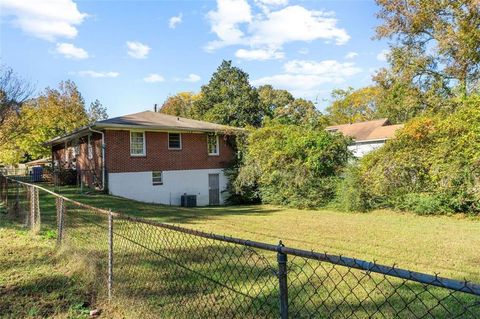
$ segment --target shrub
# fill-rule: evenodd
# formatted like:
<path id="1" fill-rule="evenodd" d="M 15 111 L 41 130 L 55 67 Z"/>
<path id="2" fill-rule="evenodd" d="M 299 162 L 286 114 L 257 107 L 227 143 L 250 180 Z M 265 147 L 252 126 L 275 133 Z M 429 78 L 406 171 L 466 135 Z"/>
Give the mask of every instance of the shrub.
<path id="1" fill-rule="evenodd" d="M 58 168 L 54 170 L 50 167 L 45 167 L 43 173 L 43 177 L 45 181 L 52 183 L 56 182 L 60 185 L 76 185 L 77 181 L 77 171 L 72 169 L 58 169 Z M 55 179 L 56 176 L 56 181 Z"/>
<path id="2" fill-rule="evenodd" d="M 316 207 L 325 205 L 334 198 L 339 175 L 348 161 L 350 154 L 347 148 L 350 140 L 337 133 L 326 132 L 323 128 L 314 128 L 309 126 L 287 125 L 273 122 L 261 129 L 253 130 L 248 137 L 244 158 L 234 185 L 237 193 L 254 186 L 258 186 L 258 195 L 264 203 L 276 204 L 300 207 Z"/>
<path id="3" fill-rule="evenodd" d="M 358 211 L 363 212 L 368 210 L 371 204 L 369 196 L 365 189 L 364 183 L 362 181 L 362 177 L 357 163 L 353 163 L 346 168 L 346 169 L 343 177 L 338 184 L 336 195 L 335 207 L 341 210 L 350 211 Z"/>
<path id="4" fill-rule="evenodd" d="M 416 118 L 407 123 L 394 140 L 388 141 L 385 146 L 365 156 L 360 163 L 360 170 L 365 187 L 373 201 L 379 207 L 383 206 L 401 209 L 410 209 L 419 213 L 467 212 L 480 213 L 480 124 L 480 96 L 472 96 L 461 102 L 464 103 L 453 114 L 447 115 L 442 114 L 428 115 Z"/>
<path id="5" fill-rule="evenodd" d="M 420 215 L 429 215 L 442 214 L 447 213 L 452 211 L 445 202 L 440 196 L 430 194 L 422 193 L 411 193 L 406 195 L 395 204 L 395 208 L 400 209 L 406 211 L 411 211 Z"/>

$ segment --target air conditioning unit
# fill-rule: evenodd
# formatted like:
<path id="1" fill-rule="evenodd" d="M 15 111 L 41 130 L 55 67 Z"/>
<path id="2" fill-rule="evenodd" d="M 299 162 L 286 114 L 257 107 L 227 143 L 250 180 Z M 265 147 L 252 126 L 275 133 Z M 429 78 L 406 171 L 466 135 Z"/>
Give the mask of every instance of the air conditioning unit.
<path id="1" fill-rule="evenodd" d="M 181 206 L 184 207 L 193 207 L 197 206 L 197 202 L 196 195 L 189 195 L 185 194 L 181 196 Z"/>

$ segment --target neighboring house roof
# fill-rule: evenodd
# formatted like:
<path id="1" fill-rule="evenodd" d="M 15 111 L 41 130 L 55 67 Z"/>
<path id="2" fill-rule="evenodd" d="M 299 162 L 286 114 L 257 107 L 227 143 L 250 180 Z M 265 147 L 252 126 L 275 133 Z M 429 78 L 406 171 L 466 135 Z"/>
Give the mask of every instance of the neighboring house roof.
<path id="1" fill-rule="evenodd" d="M 24 164 L 27 166 L 45 165 L 47 165 L 51 163 L 51 158 L 41 158 L 43 159 L 39 159 L 27 162 L 27 163 Z"/>
<path id="2" fill-rule="evenodd" d="M 219 124 L 173 116 L 152 111 L 146 111 L 127 115 L 96 122 L 90 125 L 78 129 L 66 135 L 49 140 L 44 144 L 49 145 L 65 141 L 74 136 L 87 132 L 91 128 L 97 130 L 112 128 L 118 128 L 148 130 L 182 131 L 189 132 L 224 132 L 235 133 L 243 130 L 244 129 Z"/>
<path id="3" fill-rule="evenodd" d="M 329 131 L 336 131 L 340 132 L 346 136 L 352 137 L 356 142 L 374 141 L 383 140 L 394 138 L 397 130 L 402 128 L 404 124 L 393 125 L 389 125 L 389 120 L 385 118 L 383 119 L 355 123 L 349 124 L 345 124 L 329 126 L 326 129 Z"/>

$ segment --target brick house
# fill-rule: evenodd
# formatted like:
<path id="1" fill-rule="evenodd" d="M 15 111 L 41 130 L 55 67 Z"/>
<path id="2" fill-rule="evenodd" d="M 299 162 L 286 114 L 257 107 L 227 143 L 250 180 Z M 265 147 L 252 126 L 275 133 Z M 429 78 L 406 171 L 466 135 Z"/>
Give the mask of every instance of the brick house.
<path id="1" fill-rule="evenodd" d="M 107 189 L 110 194 L 141 201 L 171 205 L 180 205 L 182 195 L 196 195 L 198 206 L 223 204 L 227 196 L 226 191 L 227 180 L 224 171 L 236 154 L 231 144 L 233 137 L 240 129 L 217 124 L 183 118 L 150 111 L 146 111 L 101 121 L 79 129 L 67 135 L 50 140 L 46 144 L 51 147 L 53 167 L 76 169 L 84 184 Z"/>

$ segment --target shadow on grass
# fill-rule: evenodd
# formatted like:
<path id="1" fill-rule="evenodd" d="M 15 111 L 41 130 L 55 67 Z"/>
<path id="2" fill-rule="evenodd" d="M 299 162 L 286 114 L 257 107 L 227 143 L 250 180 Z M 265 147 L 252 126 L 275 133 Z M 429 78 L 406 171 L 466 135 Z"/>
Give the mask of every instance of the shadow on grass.
<path id="1" fill-rule="evenodd" d="M 246 206 L 212 206 L 188 208 L 145 203 L 104 194 L 96 192 L 89 194 L 80 194 L 77 188 L 70 187 L 59 187 L 56 192 L 66 197 L 74 199 L 82 203 L 96 207 L 122 213 L 133 216 L 147 218 L 169 223 L 186 223 L 198 221 L 211 218 L 232 215 L 262 215 L 274 213 L 280 210 L 274 208 L 266 209 L 264 207 L 252 205 Z M 52 227 L 52 224 L 55 219 L 55 200 L 54 196 L 40 191 L 41 201 L 42 217 L 47 227 Z"/>

